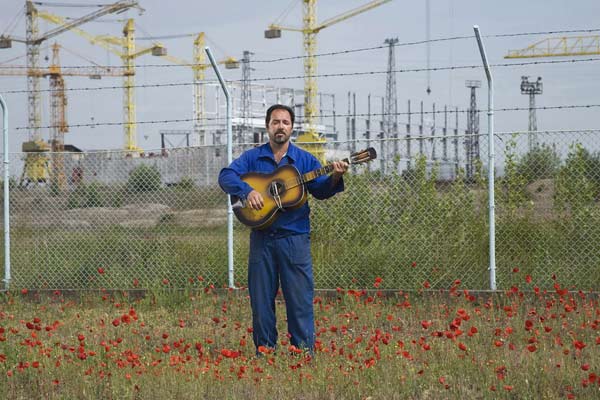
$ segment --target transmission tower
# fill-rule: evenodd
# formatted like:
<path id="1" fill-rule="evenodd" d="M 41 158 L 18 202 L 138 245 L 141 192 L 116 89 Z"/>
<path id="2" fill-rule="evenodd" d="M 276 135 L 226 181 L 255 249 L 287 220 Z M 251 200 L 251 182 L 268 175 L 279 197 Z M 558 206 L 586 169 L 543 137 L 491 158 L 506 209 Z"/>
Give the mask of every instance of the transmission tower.
<path id="1" fill-rule="evenodd" d="M 479 113 L 477 109 L 476 96 L 476 89 L 481 87 L 481 81 L 477 80 L 466 80 L 466 87 L 470 88 L 470 107 L 468 111 L 467 132 L 465 140 L 466 170 L 466 176 L 467 180 L 472 180 L 474 176 L 474 162 L 480 158 L 479 145 Z"/>
<path id="2" fill-rule="evenodd" d="M 539 76 L 535 82 L 529 82 L 528 76 L 522 76 L 520 86 L 521 94 L 529 95 L 529 139 L 528 143 L 530 152 L 533 149 L 538 147 L 537 126 L 535 96 L 543 93 L 543 89 L 542 78 Z"/>
<path id="3" fill-rule="evenodd" d="M 395 67 L 395 46 L 398 42 L 398 38 L 389 38 L 383 42 L 388 45 L 388 63 L 386 79 L 386 87 L 385 112 L 383 117 L 384 123 L 384 129 L 385 137 L 397 139 L 398 134 L 397 129 L 397 97 Z M 394 139 L 394 156 L 398 154 L 398 141 Z M 383 158 L 387 157 L 384 153 Z"/>
<path id="4" fill-rule="evenodd" d="M 242 67 L 242 89 L 241 93 L 242 111 L 242 125 L 240 128 L 240 143 L 244 143 L 246 139 L 252 137 L 253 143 L 258 145 L 259 139 L 259 133 L 257 132 L 252 133 L 254 130 L 251 124 L 252 112 L 251 89 L 251 73 L 252 69 L 250 66 L 250 56 L 255 54 L 247 50 L 243 52 Z"/>

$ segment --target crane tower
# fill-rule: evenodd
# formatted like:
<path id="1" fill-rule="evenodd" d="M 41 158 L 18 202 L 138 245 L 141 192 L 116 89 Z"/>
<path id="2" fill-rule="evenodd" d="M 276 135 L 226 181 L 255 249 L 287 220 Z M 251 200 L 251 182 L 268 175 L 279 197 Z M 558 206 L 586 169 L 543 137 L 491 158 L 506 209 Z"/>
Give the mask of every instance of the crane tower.
<path id="1" fill-rule="evenodd" d="M 301 144 L 306 149 L 312 153 L 323 163 L 325 162 L 325 140 L 317 131 L 316 123 L 318 105 L 317 100 L 317 83 L 316 79 L 317 67 L 316 57 L 317 41 L 317 35 L 322 29 L 350 18 L 354 16 L 391 1 L 392 0 L 381 0 L 371 1 L 361 6 L 319 23 L 316 18 L 316 6 L 317 0 L 303 0 L 303 28 L 286 27 L 275 23 L 270 25 L 269 29 L 265 31 L 265 39 L 281 38 L 281 30 L 295 31 L 303 33 L 304 63 L 304 113 L 305 117 L 304 132 L 298 135 L 297 143 Z"/>

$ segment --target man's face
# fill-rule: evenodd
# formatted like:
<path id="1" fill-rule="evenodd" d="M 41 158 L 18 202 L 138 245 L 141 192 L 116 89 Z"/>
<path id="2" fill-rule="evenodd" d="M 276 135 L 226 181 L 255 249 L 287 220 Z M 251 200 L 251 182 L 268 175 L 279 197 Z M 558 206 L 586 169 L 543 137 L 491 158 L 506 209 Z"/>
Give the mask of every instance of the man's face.
<path id="1" fill-rule="evenodd" d="M 269 123 L 267 129 L 270 141 L 279 144 L 283 144 L 289 140 L 291 136 L 293 126 L 291 121 L 291 117 L 288 111 L 281 109 L 277 109 L 272 111 Z"/>

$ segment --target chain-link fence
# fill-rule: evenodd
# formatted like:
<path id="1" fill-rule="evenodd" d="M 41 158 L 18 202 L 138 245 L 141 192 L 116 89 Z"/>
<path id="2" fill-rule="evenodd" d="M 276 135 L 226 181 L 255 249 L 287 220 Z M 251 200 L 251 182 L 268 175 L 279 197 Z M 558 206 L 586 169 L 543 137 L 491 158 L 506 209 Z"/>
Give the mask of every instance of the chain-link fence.
<path id="1" fill-rule="evenodd" d="M 181 287 L 227 284 L 227 223 L 226 198 L 216 182 L 220 169 L 227 164 L 224 145 L 163 150 L 134 157 L 119 152 L 12 154 L 10 192 L 12 287 L 55 289 Z M 468 289 L 489 289 L 487 136 L 423 137 L 330 143 L 327 152 L 333 158 L 343 158 L 352 151 L 373 146 L 380 157 L 368 164 L 354 167 L 346 179 L 346 191 L 326 201 L 310 200 L 312 212 L 312 245 L 316 288 L 371 287 L 377 277 L 384 278 L 380 287 L 407 289 L 424 287 L 447 288 L 458 278 Z M 552 287 L 554 274 L 562 281 L 583 288 L 598 288 L 600 284 L 600 223 L 600 211 L 597 203 L 600 192 L 600 131 L 546 132 L 496 135 L 496 251 L 498 288 L 521 285 L 529 274 L 540 287 Z M 234 264 L 236 285 L 245 285 L 249 230 L 236 221 L 234 225 Z M 235 147 L 234 156 L 249 147 Z"/>

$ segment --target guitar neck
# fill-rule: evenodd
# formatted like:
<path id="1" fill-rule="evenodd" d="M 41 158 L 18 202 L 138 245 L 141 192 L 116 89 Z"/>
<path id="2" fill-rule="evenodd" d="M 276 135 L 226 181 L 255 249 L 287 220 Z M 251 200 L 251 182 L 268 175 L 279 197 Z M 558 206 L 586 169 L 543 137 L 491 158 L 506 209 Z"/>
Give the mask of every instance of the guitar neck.
<path id="1" fill-rule="evenodd" d="M 333 164 L 328 164 L 324 166 L 315 170 L 309 172 L 302 175 L 290 182 L 290 181 L 286 182 L 286 187 L 289 188 L 295 187 L 305 183 L 307 183 L 322 176 L 327 175 L 334 170 Z M 348 158 L 341 160 L 349 164 Z"/>

